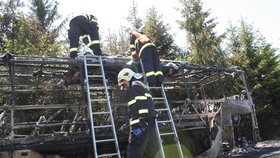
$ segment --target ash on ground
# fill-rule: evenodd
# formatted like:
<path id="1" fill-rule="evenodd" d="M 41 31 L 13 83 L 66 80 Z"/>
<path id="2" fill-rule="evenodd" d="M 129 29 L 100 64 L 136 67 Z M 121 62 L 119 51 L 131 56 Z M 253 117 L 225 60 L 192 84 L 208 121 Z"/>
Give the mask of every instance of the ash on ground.
<path id="1" fill-rule="evenodd" d="M 227 150 L 227 144 L 223 144 L 224 146 L 224 151 L 221 156 L 221 158 L 280 158 L 280 140 L 271 140 L 259 142 L 258 143 L 254 145 L 249 141 L 247 141 L 245 137 L 241 137 L 236 143 L 236 146 L 231 150 Z"/>

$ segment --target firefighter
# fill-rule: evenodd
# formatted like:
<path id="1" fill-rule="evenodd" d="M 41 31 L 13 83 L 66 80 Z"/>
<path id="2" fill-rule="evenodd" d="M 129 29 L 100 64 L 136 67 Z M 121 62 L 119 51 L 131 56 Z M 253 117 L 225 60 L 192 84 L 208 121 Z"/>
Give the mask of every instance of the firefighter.
<path id="1" fill-rule="evenodd" d="M 158 138 L 157 136 L 155 120 L 156 115 L 155 108 L 152 98 L 146 86 L 140 80 L 142 77 L 142 75 L 134 72 L 131 69 L 125 68 L 119 72 L 118 77 L 118 85 L 121 86 L 126 87 L 128 92 L 128 104 L 130 121 L 129 122 L 130 126 L 129 143 L 127 147 L 127 158 L 141 158 L 145 157 L 150 158 L 148 157 L 154 158 L 159 150 Z"/>
<path id="2" fill-rule="evenodd" d="M 79 41 L 80 37 L 84 37 L 88 35 L 90 40 L 87 44 L 88 47 L 92 50 L 95 55 L 101 55 L 102 53 L 101 48 L 100 50 L 99 32 L 99 28 L 98 24 L 97 19 L 95 16 L 91 15 L 83 14 L 85 15 L 80 15 L 75 17 L 71 20 L 69 25 L 70 29 L 68 31 L 68 37 L 70 41 L 70 57 L 71 59 L 75 59 L 76 56 L 77 58 L 77 54 L 79 43 Z"/>
<path id="3" fill-rule="evenodd" d="M 132 55 L 133 59 L 137 61 L 137 60 L 141 59 L 142 61 L 144 72 L 148 82 L 149 86 L 159 86 L 162 84 L 163 80 L 163 75 L 159 57 L 156 47 L 151 41 L 149 38 L 144 35 L 139 31 L 132 31 L 130 34 L 130 52 L 132 52 Z"/>

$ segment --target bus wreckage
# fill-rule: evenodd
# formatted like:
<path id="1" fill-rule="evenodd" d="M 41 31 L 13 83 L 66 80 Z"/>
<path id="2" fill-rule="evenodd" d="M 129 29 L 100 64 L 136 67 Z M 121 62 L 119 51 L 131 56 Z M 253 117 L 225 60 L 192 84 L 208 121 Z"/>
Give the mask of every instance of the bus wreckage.
<path id="1" fill-rule="evenodd" d="M 117 149 L 121 156 L 125 156 L 129 132 L 127 124 L 128 120 L 126 92 L 121 90 L 117 85 L 117 74 L 123 68 L 129 66 L 130 57 L 108 56 L 92 57 L 85 59 L 81 57 L 73 61 L 66 58 L 38 57 L 30 56 L 18 56 L 7 53 L 2 55 L 0 59 L 0 138 L 0 157 L 19 157 L 30 154 L 30 157 L 46 157 L 50 158 L 67 157 L 72 158 L 96 157 L 97 151 L 102 155 L 97 157 L 120 157 L 117 155 L 105 155 Z M 222 150 L 234 148 L 238 139 L 245 138 L 254 144 L 259 140 L 258 125 L 255 110 L 250 91 L 246 82 L 246 75 L 240 67 L 212 67 L 195 65 L 182 61 L 161 60 L 165 82 L 163 87 L 175 127 L 184 157 L 218 157 Z M 104 109 L 104 92 L 107 103 L 110 103 L 110 111 L 113 119 L 112 124 L 113 130 L 109 129 L 110 113 L 105 113 L 93 117 L 89 115 Z M 161 140 L 163 148 L 168 148 L 172 153 L 174 143 L 169 137 Z M 98 141 L 99 137 L 103 140 L 116 132 L 116 140 L 112 142 L 108 141 Z M 103 79 L 90 79 L 100 71 L 104 72 Z M 155 95 L 159 93 L 159 89 L 154 89 L 150 92 Z M 89 82 L 94 82 L 95 86 L 87 87 Z M 161 128 L 167 128 L 171 125 L 165 123 Z M 89 101 L 94 102 L 89 110 Z M 164 101 L 155 101 L 156 106 Z M 99 59 L 102 65 L 95 64 Z M 158 114 L 158 119 L 165 116 Z M 88 94 L 91 89 L 95 93 Z M 168 157 L 167 150 L 164 156 Z"/>

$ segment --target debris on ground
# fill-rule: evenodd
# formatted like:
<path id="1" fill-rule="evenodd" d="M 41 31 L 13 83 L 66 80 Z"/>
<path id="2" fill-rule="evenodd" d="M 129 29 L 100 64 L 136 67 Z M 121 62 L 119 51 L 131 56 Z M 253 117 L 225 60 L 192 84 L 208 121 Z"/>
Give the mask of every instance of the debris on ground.
<path id="1" fill-rule="evenodd" d="M 258 143 L 254 145 L 247 143 L 243 142 L 243 144 L 235 147 L 232 150 L 224 152 L 221 157 L 224 158 L 266 158 L 279 158 L 280 156 L 280 141 L 274 140 L 270 140 L 268 141 L 258 142 Z"/>

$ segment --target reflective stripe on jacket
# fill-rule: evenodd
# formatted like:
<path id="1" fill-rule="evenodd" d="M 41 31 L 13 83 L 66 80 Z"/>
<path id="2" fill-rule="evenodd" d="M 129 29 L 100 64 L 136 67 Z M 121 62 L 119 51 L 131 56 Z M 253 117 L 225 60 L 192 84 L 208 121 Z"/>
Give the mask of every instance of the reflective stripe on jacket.
<path id="1" fill-rule="evenodd" d="M 151 94 L 149 92 L 146 85 L 145 85 L 140 81 L 133 81 L 131 86 L 128 91 L 128 95 L 129 101 L 128 100 L 129 115 L 131 119 L 130 124 L 130 125 L 134 125 L 138 123 L 139 123 L 140 119 L 147 119 L 151 117 L 155 117 L 156 116 L 155 109 Z"/>
<path id="2" fill-rule="evenodd" d="M 91 22 L 95 22 L 97 25 L 98 22 L 96 17 L 92 15 L 84 14 L 83 15 L 87 20 Z"/>
<path id="3" fill-rule="evenodd" d="M 156 47 L 150 40 L 148 37 L 140 33 L 133 31 L 131 34 L 130 45 L 130 49 L 132 52 L 135 51 L 133 55 L 134 56 L 138 57 L 137 58 L 141 57 L 142 53 L 144 50 L 146 48 L 150 46 Z"/>

